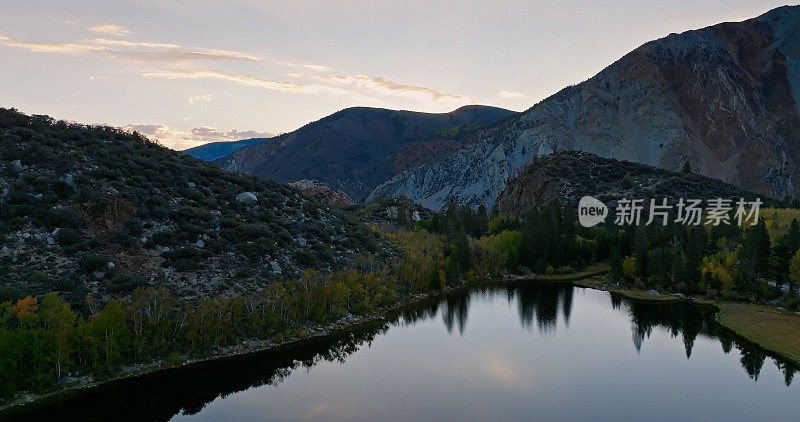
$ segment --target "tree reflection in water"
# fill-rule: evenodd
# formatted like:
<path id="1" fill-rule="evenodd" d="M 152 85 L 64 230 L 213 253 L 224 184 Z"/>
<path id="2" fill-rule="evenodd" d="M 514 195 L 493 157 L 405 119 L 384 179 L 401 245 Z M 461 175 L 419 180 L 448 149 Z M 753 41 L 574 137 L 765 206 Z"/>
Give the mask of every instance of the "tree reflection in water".
<path id="1" fill-rule="evenodd" d="M 568 284 L 533 282 L 519 282 L 512 284 L 485 286 L 453 293 L 404 308 L 384 322 L 368 323 L 331 336 L 288 345 L 276 350 L 173 369 L 104 386 L 73 398 L 64 398 L 46 405 L 26 408 L 16 414 L 3 416 L 18 420 L 35 412 L 36 418 L 58 420 L 86 420 L 87 408 L 94 420 L 168 420 L 178 413 L 195 414 L 213 400 L 241 391 L 265 385 L 277 385 L 299 368 L 310 368 L 323 361 L 343 362 L 361 348 L 370 346 L 375 337 L 383 334 L 392 326 L 412 326 L 420 322 L 441 317 L 448 334 L 453 336 L 455 328 L 462 337 L 466 331 L 471 299 L 504 297 L 510 304 L 515 301 L 521 326 L 528 332 L 535 326 L 542 335 L 554 335 L 559 326 L 557 322 L 560 315 L 567 327 L 572 310 L 575 287 Z M 633 346 L 639 351 L 656 328 L 664 329 L 674 337 L 681 336 L 687 359 L 691 357 L 696 338 L 700 336 L 719 340 L 724 353 L 730 353 L 735 347 L 741 354 L 740 364 L 751 378 L 757 380 L 767 356 L 763 351 L 734 337 L 714 322 L 712 310 L 685 303 L 656 304 L 631 302 L 611 294 L 611 307 L 618 312 L 625 312 L 630 316 Z M 778 359 L 772 360 L 783 373 L 786 386 L 791 384 L 796 368 Z"/>

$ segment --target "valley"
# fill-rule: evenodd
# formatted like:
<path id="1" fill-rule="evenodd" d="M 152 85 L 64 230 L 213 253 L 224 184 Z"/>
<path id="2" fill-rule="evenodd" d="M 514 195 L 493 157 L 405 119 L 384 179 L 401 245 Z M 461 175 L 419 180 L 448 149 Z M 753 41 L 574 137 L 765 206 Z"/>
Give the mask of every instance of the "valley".
<path id="1" fill-rule="evenodd" d="M 84 28 L 78 19 L 63 24 L 91 35 L 72 42 L 30 42 L 0 34 L 0 47 L 79 60 L 99 58 L 134 73 L 106 67 L 82 79 L 123 89 L 131 76 L 152 84 L 146 93 L 171 124 L 89 124 L 23 111 L 8 103 L 0 108 L 0 420 L 449 420 L 621 420 L 784 420 L 798 415 L 796 374 L 800 369 L 800 20 L 800 6 L 781 6 L 748 19 L 674 33 L 640 45 L 582 82 L 567 86 L 520 112 L 483 104 L 449 89 L 482 69 L 451 69 L 441 89 L 349 72 L 344 56 L 371 45 L 334 49 L 302 35 L 317 29 L 299 26 L 286 43 L 302 39 L 330 64 L 173 43 L 136 41 L 131 29 L 109 24 Z M 292 112 L 312 117 L 284 132 L 255 121 L 246 130 L 231 127 L 245 109 L 271 123 L 297 121 Z M 176 100 L 158 103 L 161 87 L 186 82 Z M 527 101 L 528 94 L 502 89 L 495 94 L 508 104 Z M 419 111 L 385 108 L 385 104 L 428 104 Z M 127 119 L 145 119 L 151 108 L 139 107 Z M 229 126 L 221 130 L 199 121 L 213 117 Z M 74 106 L 75 113 L 97 113 L 99 121 L 113 115 Z"/>

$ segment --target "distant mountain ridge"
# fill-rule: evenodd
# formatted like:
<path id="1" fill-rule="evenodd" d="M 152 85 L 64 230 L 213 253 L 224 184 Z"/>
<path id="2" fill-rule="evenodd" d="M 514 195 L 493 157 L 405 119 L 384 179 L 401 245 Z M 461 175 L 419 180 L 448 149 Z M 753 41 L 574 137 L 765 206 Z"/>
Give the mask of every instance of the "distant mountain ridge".
<path id="1" fill-rule="evenodd" d="M 670 36 L 642 45 L 585 82 L 564 89 L 507 122 L 502 128 L 443 157 L 398 175 L 375 189 L 370 196 L 403 194 L 428 207 L 438 209 L 452 197 L 462 203 L 492 205 L 508 180 L 536 156 L 562 150 L 582 150 L 602 156 L 652 165 L 668 169 L 679 169 L 686 161 L 699 173 L 733 183 L 741 187 L 777 197 L 797 193 L 800 182 L 800 116 L 797 111 L 800 98 L 800 6 L 785 6 L 742 22 L 721 24 Z"/>
<path id="2" fill-rule="evenodd" d="M 181 151 L 183 153 L 205 161 L 211 161 L 225 156 L 239 149 L 258 142 L 266 141 L 271 138 L 251 138 L 237 141 L 231 141 L 213 142 L 191 148 Z"/>
<path id="3" fill-rule="evenodd" d="M 451 152 L 485 136 L 497 123 L 514 116 L 516 112 L 488 106 L 465 106 L 448 113 L 427 113 L 359 107 L 345 109 L 303 127 L 295 131 L 247 146 L 214 161 L 223 169 L 254 174 L 261 177 L 286 182 L 306 179 L 323 181 L 332 189 L 342 191 L 357 201 L 364 201 L 375 187 L 401 172 L 421 165 Z"/>

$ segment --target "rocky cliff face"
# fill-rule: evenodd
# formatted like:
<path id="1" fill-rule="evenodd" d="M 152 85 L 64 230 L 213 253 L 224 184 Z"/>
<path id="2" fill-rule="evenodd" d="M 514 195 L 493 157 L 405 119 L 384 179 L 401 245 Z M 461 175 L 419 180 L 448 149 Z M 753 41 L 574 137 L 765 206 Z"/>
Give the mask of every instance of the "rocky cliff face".
<path id="1" fill-rule="evenodd" d="M 437 209 L 452 197 L 463 203 L 492 205 L 508 179 L 536 156 L 564 150 L 582 150 L 606 157 L 628 160 L 674 170 L 687 162 L 699 173 L 733 183 L 743 188 L 775 196 L 796 192 L 800 186 L 800 117 L 797 104 L 800 99 L 800 7 L 781 7 L 756 18 L 737 23 L 726 23 L 670 36 L 644 44 L 583 83 L 565 88 L 515 118 L 491 136 L 465 146 L 436 161 L 405 172 L 376 188 L 372 195 L 403 194 L 426 206 Z"/>
<path id="2" fill-rule="evenodd" d="M 227 170 L 249 173 L 283 182 L 309 179 L 323 182 L 332 189 L 340 190 L 356 200 L 363 201 L 376 186 L 402 171 L 419 166 L 453 151 L 486 134 L 486 130 L 498 122 L 517 114 L 508 110 L 482 106 L 466 106 L 449 113 L 436 114 L 357 107 L 343 110 L 292 132 L 245 147 L 215 161 L 218 165 Z"/>

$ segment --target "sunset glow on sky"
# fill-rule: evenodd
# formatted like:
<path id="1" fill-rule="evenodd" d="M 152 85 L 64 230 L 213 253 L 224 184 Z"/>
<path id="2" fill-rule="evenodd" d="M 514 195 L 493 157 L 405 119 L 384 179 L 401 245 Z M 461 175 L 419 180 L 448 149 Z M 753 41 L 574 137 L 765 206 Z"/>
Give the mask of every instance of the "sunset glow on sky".
<path id="1" fill-rule="evenodd" d="M 172 1 L 168 0 L 40 2 L 5 0 L 0 21 L 0 106 L 86 123 L 104 123 L 138 130 L 178 150 L 211 141 L 243 139 L 290 131 L 346 107 L 365 106 L 443 113 L 474 102 L 522 111 L 567 85 L 586 79 L 646 41 L 690 29 L 753 17 L 785 3 L 759 0 L 664 2 L 658 5 L 635 1 L 592 2 L 492 1 L 437 2 L 433 1 L 374 2 L 362 1 Z"/>

